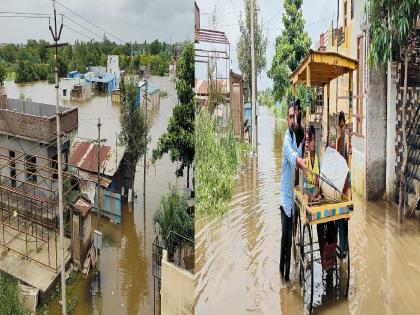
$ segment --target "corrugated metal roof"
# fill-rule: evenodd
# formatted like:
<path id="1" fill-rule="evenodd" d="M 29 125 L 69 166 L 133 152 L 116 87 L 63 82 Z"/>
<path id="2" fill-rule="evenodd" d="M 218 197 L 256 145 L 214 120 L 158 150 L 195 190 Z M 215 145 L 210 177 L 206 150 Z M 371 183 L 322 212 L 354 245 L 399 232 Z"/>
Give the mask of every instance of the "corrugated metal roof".
<path id="1" fill-rule="evenodd" d="M 148 87 L 147 91 L 149 95 L 156 93 L 154 92 L 160 91 L 160 89 L 157 85 L 151 84 L 153 83 L 148 82 Z M 144 86 L 145 82 L 144 81 L 140 81 L 138 85 L 142 91 L 143 89 L 144 91 Z"/>
<path id="2" fill-rule="evenodd" d="M 77 138 L 72 142 L 69 164 L 73 165 L 84 171 L 91 173 L 97 173 L 98 165 L 98 145 L 90 140 Z M 102 174 L 112 177 L 117 170 L 125 152 L 125 148 L 123 146 L 113 147 L 106 145 L 101 145 L 100 152 L 100 169 Z"/>
<path id="3" fill-rule="evenodd" d="M 115 76 L 113 74 L 107 73 L 105 75 L 101 76 L 94 76 L 89 79 L 93 82 L 96 82 L 107 83 L 115 79 Z"/>

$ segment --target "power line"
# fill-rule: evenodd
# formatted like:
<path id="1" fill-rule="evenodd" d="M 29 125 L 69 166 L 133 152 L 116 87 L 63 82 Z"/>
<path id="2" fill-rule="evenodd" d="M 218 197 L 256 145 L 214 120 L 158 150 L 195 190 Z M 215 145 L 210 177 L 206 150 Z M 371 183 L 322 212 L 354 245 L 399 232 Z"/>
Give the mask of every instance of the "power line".
<path id="1" fill-rule="evenodd" d="M 26 15 L 31 15 L 48 16 L 52 16 L 52 14 L 46 13 L 30 12 L 25 12 L 9 11 L 0 11 L 0 14 L 9 14 Z"/>
<path id="2" fill-rule="evenodd" d="M 92 31 L 86 27 L 80 24 L 72 19 L 67 15 L 64 15 L 66 19 L 67 19 L 88 31 L 95 35 L 101 39 L 104 38 L 100 35 L 99 35 L 96 33 Z"/>
<path id="3" fill-rule="evenodd" d="M 47 16 L 32 16 L 16 15 L 0 15 L 0 18 L 25 18 L 42 19 L 49 19 L 49 17 Z"/>
<path id="4" fill-rule="evenodd" d="M 63 24 L 64 27 L 74 32 L 87 38 L 90 40 L 94 40 L 93 38 L 89 37 L 89 36 L 82 33 L 76 30 L 75 30 L 72 28 L 68 26 Z"/>
<path id="5" fill-rule="evenodd" d="M 101 30 L 107 34 L 117 39 L 123 43 L 127 42 L 114 35 L 110 33 L 101 27 L 98 26 L 87 19 L 83 17 L 77 13 L 67 7 L 59 2 L 60 1 L 54 0 L 52 1 L 58 4 L 62 7 L 70 12 L 74 15 L 76 16 L 95 27 Z"/>

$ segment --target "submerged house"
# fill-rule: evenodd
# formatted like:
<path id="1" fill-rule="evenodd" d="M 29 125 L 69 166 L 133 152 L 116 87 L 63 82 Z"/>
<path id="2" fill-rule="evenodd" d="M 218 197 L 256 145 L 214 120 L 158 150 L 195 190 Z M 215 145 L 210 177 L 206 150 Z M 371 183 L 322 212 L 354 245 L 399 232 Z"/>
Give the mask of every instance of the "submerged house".
<path id="1" fill-rule="evenodd" d="M 89 99 L 92 95 L 92 83 L 83 81 L 79 83 L 74 85 L 73 88 L 70 92 L 70 100 L 73 101 L 83 101 Z"/>
<path id="2" fill-rule="evenodd" d="M 98 165 L 100 170 L 101 178 L 100 184 L 103 189 L 101 191 L 101 213 L 117 223 L 121 223 L 121 218 L 122 196 L 131 188 L 131 182 L 127 175 L 129 171 L 125 162 L 124 157 L 126 153 L 126 149 L 122 146 L 112 147 L 108 145 L 101 145 L 99 151 L 97 143 L 88 139 L 76 138 L 71 145 L 71 155 L 69 161 L 71 165 L 79 168 L 80 191 L 87 197 L 91 203 L 96 204 L 97 193 Z"/>
<path id="3" fill-rule="evenodd" d="M 148 82 L 147 85 L 147 93 L 148 105 L 147 103 L 148 109 L 150 109 L 159 108 L 160 104 L 160 88 L 152 83 Z M 141 106 L 145 99 L 146 95 L 146 82 L 144 81 L 140 81 L 138 85 L 136 99 L 136 104 L 137 106 Z"/>
<path id="4" fill-rule="evenodd" d="M 103 93 L 111 93 L 116 89 L 117 83 L 115 75 L 107 73 L 103 75 L 101 75 L 101 74 L 93 76 L 92 76 L 87 80 L 92 83 L 92 87 L 96 92 Z"/>

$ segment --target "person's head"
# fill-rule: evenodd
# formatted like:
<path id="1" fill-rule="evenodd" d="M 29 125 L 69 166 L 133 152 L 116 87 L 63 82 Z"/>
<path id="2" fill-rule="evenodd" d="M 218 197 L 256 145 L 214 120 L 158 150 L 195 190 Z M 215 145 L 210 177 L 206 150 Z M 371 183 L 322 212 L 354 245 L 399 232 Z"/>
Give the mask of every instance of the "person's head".
<path id="1" fill-rule="evenodd" d="M 315 150 L 315 127 L 312 125 L 310 125 L 309 130 L 309 149 L 312 154 Z"/>
<path id="2" fill-rule="evenodd" d="M 344 135 L 345 131 L 346 124 L 345 119 L 345 115 L 343 111 L 342 110 L 339 114 L 338 124 L 339 126 L 339 130 L 341 135 Z"/>
<path id="3" fill-rule="evenodd" d="M 290 103 L 288 110 L 288 115 L 287 119 L 288 125 L 289 130 L 294 131 L 294 118 L 295 120 L 294 106 L 291 104 Z"/>

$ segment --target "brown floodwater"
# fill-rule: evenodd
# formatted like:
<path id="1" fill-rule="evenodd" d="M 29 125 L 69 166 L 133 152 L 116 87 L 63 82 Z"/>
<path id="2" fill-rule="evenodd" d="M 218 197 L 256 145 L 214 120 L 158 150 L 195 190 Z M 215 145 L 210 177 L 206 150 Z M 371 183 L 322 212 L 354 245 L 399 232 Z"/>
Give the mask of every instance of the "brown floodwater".
<path id="1" fill-rule="evenodd" d="M 285 123 L 274 119 L 269 110 L 262 106 L 260 110 L 259 147 L 258 158 L 249 158 L 245 163 L 243 171 L 238 179 L 229 212 L 219 219 L 201 219 L 196 222 L 196 314 L 298 314 L 307 313 L 303 306 L 303 300 L 298 278 L 297 266 L 292 259 L 290 284 L 286 284 L 280 279 L 279 270 L 281 223 L 279 207 L 279 194 L 283 135 L 287 127 Z M 327 288 L 330 284 L 321 279 L 321 265 L 315 264 L 314 270 L 314 313 L 345 314 L 417 314 L 420 307 L 420 221 L 406 220 L 402 224 L 398 224 L 396 209 L 383 201 L 369 202 L 354 194 L 354 212 L 349 224 L 349 234 L 351 265 L 349 297 L 337 299 Z"/>
<path id="2" fill-rule="evenodd" d="M 77 303 L 73 314 L 153 314 L 154 283 L 152 272 L 152 245 L 155 235 L 155 228 L 153 222 L 153 215 L 159 207 L 161 196 L 169 190 L 169 183 L 175 184 L 179 187 L 183 187 L 186 182 L 185 178 L 176 178 L 175 174 L 176 164 L 172 163 L 166 154 L 163 158 L 148 168 L 146 182 L 146 212 L 143 208 L 143 159 L 140 160 L 137 166 L 134 190 L 138 196 L 133 205 L 124 204 L 122 214 L 122 223 L 118 225 L 102 220 L 100 229 L 104 236 L 101 254 L 101 294 L 93 297 L 91 293 L 91 276 L 78 282 L 72 290 L 77 297 Z M 110 96 L 95 96 L 85 102 L 63 102 L 63 105 L 75 106 L 79 107 L 79 121 L 78 136 L 92 138 L 97 138 L 97 121 L 100 116 L 102 125 L 101 134 L 113 145 L 120 128 L 119 118 L 120 108 L 118 104 L 112 104 Z M 148 160 L 160 136 L 165 131 L 174 106 L 177 102 L 176 90 L 173 83 L 166 77 L 151 77 L 150 82 L 156 84 L 163 90 L 168 92 L 168 97 L 161 99 L 160 108 L 150 113 L 152 124 L 150 132 L 151 140 L 148 153 Z M 54 85 L 43 82 L 38 82 L 26 84 L 16 84 L 12 82 L 6 82 L 1 92 L 6 92 L 10 98 L 19 98 L 20 92 L 30 97 L 34 101 L 55 104 L 55 94 Z M 48 307 L 50 314 L 61 314 L 61 309 L 57 298 Z M 96 228 L 95 216 L 92 221 L 92 228 Z"/>

